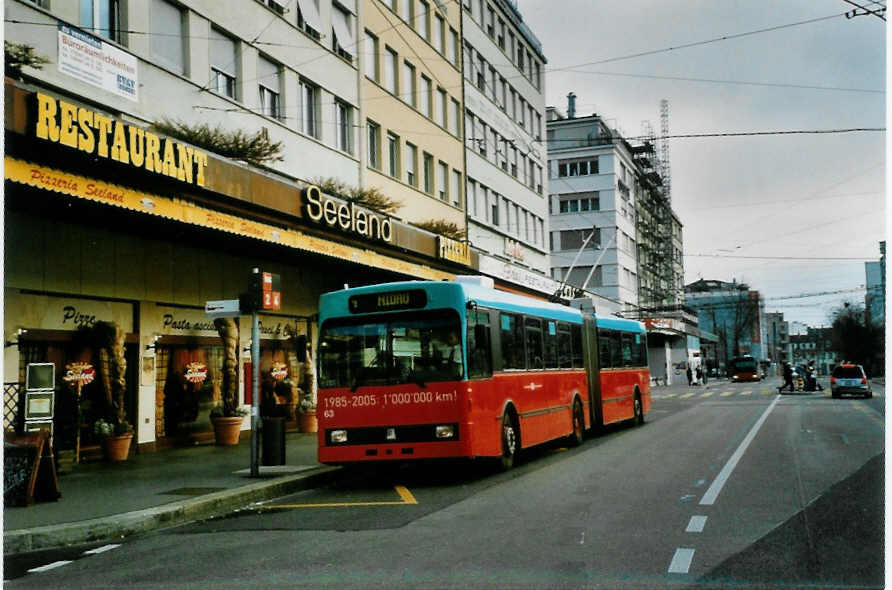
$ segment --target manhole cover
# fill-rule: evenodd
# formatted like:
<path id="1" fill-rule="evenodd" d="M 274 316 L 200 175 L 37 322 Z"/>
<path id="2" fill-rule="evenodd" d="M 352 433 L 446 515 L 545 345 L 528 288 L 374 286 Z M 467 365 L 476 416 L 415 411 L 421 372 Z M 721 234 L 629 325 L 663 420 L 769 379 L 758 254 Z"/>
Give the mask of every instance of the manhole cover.
<path id="1" fill-rule="evenodd" d="M 215 487 L 183 487 L 159 493 L 159 495 L 176 495 L 191 496 L 207 494 L 217 492 L 227 488 Z"/>

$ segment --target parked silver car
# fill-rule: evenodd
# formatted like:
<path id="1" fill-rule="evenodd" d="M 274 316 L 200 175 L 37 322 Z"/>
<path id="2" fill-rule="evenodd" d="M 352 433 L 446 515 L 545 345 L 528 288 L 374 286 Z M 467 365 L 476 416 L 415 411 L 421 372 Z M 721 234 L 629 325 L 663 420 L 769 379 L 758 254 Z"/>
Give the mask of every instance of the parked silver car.
<path id="1" fill-rule="evenodd" d="M 862 366 L 853 364 L 841 364 L 833 369 L 830 380 L 832 397 L 837 398 L 844 394 L 861 395 L 867 398 L 873 397 L 870 382 L 867 378 Z"/>

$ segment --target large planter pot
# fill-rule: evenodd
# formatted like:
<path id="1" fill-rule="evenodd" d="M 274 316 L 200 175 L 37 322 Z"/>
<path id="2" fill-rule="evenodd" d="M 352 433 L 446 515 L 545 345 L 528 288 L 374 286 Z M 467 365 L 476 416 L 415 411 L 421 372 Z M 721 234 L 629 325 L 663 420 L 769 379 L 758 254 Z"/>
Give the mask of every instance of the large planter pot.
<path id="1" fill-rule="evenodd" d="M 217 445 L 232 446 L 238 444 L 243 418 L 238 416 L 234 417 L 217 417 L 211 419 L 213 424 L 215 436 L 215 441 Z"/>
<path id="2" fill-rule="evenodd" d="M 104 447 L 106 459 L 111 462 L 117 462 L 127 460 L 133 435 L 134 434 L 131 433 L 122 435 L 106 437 L 104 441 Z"/>
<path id="3" fill-rule="evenodd" d="M 299 427 L 300 431 L 306 433 L 313 433 L 317 432 L 318 426 L 316 414 L 315 410 L 309 410 L 298 413 Z"/>

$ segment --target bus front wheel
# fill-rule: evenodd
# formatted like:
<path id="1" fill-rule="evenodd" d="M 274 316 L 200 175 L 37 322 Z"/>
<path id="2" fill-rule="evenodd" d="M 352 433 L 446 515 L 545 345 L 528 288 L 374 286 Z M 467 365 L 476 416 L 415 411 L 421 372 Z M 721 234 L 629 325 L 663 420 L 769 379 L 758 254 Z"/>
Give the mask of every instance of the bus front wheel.
<path id="1" fill-rule="evenodd" d="M 507 411 L 503 414 L 501 422 L 501 440 L 502 452 L 500 460 L 501 464 L 501 469 L 505 471 L 509 470 L 513 467 L 518 448 L 519 439 L 517 426 L 512 414 Z"/>

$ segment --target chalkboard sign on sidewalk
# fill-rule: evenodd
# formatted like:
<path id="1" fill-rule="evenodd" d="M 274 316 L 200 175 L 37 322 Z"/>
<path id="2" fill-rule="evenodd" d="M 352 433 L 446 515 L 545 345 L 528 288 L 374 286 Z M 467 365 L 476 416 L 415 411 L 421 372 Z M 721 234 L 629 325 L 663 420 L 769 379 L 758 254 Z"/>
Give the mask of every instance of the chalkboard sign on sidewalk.
<path id="1" fill-rule="evenodd" d="M 47 443 L 49 433 L 47 429 L 23 435 L 6 432 L 4 436 L 4 506 L 28 506 L 36 500 L 56 500 L 61 496 L 52 451 Z"/>

